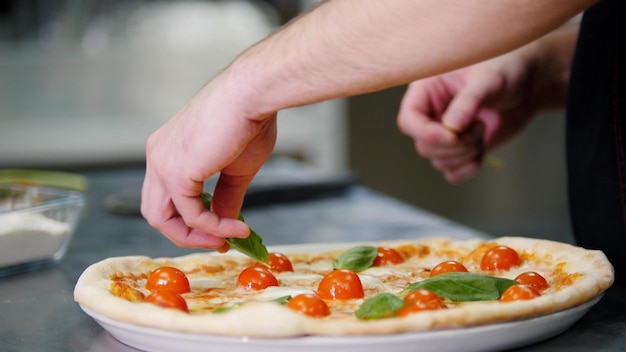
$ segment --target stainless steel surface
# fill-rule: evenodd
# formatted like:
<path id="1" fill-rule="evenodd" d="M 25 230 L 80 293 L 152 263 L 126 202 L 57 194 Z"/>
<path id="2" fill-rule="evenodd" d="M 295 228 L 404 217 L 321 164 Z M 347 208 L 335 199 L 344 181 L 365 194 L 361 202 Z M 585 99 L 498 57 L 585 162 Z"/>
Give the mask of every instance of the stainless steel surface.
<path id="1" fill-rule="evenodd" d="M 111 256 L 142 254 L 152 256 L 177 256 L 194 251 L 176 247 L 145 222 L 141 217 L 109 213 L 101 203 L 105 196 L 121 191 L 140 187 L 143 176 L 143 169 L 131 169 L 84 172 L 89 177 L 91 187 L 87 194 L 88 201 L 77 231 L 64 260 L 55 267 L 0 279 L 0 351 L 133 351 L 128 347 L 119 343 L 82 312 L 72 297 L 73 287 L 79 275 L 88 265 Z M 358 186 L 352 186 L 343 193 L 323 198 L 285 204 L 273 204 L 244 209 L 246 220 L 261 234 L 269 245 L 277 244 L 364 240 L 376 240 L 386 238 L 409 238 L 427 235 L 442 235 L 462 238 L 483 235 L 477 232 Z M 520 351 L 626 351 L 626 289 L 618 287 L 610 289 L 600 303 L 568 331 L 557 337 L 538 344 L 520 349 Z"/>

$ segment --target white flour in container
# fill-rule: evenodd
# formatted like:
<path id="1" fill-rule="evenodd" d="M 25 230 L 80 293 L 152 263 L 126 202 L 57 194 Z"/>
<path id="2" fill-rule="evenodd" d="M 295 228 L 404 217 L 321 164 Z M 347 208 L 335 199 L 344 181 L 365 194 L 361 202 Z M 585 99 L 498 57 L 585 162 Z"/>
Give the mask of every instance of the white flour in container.
<path id="1" fill-rule="evenodd" d="M 63 248 L 64 242 L 70 231 L 70 225 L 53 219 L 48 218 L 40 214 L 18 213 L 12 213 L 10 214 L 0 214 L 0 267 L 26 263 L 46 259 L 56 259 L 55 254 Z"/>

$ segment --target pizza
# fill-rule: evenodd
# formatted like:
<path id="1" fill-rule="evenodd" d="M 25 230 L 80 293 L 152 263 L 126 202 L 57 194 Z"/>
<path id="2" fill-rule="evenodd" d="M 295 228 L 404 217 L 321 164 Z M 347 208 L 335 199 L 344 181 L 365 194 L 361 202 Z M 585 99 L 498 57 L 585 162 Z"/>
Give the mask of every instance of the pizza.
<path id="1" fill-rule="evenodd" d="M 501 237 L 489 240 L 481 239 L 460 240 L 445 238 L 426 238 L 368 243 L 287 246 L 271 248 L 265 264 L 239 253 L 202 252 L 174 258 L 152 258 L 141 256 L 113 257 L 91 265 L 81 275 L 75 287 L 74 297 L 83 309 L 122 322 L 171 331 L 226 336 L 275 337 L 292 337 L 310 335 L 345 335 L 390 334 L 467 327 L 525 319 L 564 310 L 598 298 L 613 283 L 613 268 L 602 252 L 553 241 L 519 237 Z"/>

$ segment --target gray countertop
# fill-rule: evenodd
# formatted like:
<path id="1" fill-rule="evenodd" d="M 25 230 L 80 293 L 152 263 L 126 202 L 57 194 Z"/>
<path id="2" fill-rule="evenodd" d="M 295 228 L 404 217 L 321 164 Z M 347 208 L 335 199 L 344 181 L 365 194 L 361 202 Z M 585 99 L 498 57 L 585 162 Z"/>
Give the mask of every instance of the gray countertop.
<path id="1" fill-rule="evenodd" d="M 83 270 L 91 264 L 108 257 L 139 254 L 151 256 L 180 256 L 194 251 L 176 247 L 150 226 L 140 216 L 111 213 L 102 202 L 110 195 L 136 192 L 141 186 L 143 171 L 140 167 L 83 172 L 90 180 L 87 204 L 72 242 L 64 259 L 56 266 L 0 279 L 0 351 L 132 351 L 132 349 L 118 342 L 80 309 L 73 299 L 74 284 Z M 412 238 L 423 236 L 443 236 L 466 238 L 486 235 L 356 185 L 346 185 L 325 196 L 284 204 L 267 204 L 244 208 L 243 213 L 247 221 L 262 235 L 268 245 L 299 243 L 364 241 L 374 240 Z M 598 304 L 571 328 L 561 335 L 518 350 L 526 351 L 626 351 L 626 288 L 613 286 Z"/>

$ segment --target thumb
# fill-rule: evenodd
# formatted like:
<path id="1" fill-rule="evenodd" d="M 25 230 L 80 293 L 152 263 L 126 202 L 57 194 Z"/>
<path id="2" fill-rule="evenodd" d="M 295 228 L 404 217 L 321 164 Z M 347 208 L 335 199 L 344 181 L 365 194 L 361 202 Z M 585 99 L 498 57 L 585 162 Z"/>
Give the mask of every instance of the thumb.
<path id="1" fill-rule="evenodd" d="M 477 117 L 479 111 L 483 106 L 486 98 L 493 89 L 486 80 L 473 80 L 473 83 L 468 82 L 466 86 L 462 88 L 452 100 L 442 116 L 442 124 L 449 129 L 457 133 L 462 133 L 470 126 Z"/>

